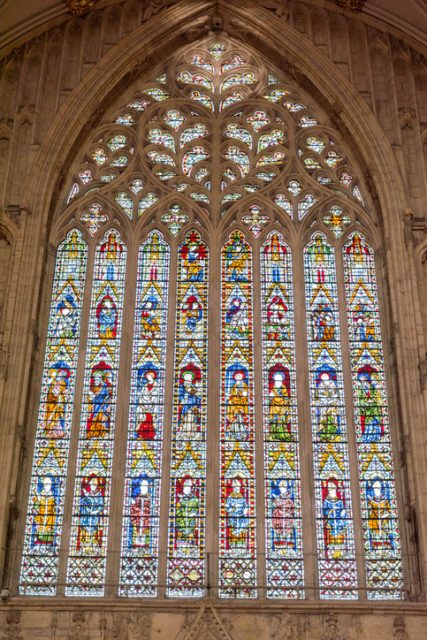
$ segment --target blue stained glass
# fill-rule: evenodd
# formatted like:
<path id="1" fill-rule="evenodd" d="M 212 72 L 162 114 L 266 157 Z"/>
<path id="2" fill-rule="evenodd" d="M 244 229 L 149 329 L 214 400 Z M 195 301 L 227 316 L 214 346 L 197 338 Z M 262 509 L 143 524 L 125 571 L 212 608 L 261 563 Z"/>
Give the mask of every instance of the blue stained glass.
<path id="1" fill-rule="evenodd" d="M 58 247 L 57 252 L 44 363 L 30 492 L 26 524 L 24 548 L 19 589 L 21 594 L 46 596 L 55 595 L 58 575 L 59 551 L 62 534 L 62 525 L 72 419 L 80 334 L 80 327 L 87 259 L 87 246 L 78 230 L 72 230 Z"/>
<path id="2" fill-rule="evenodd" d="M 169 282 L 169 247 L 160 232 L 152 231 L 139 250 L 131 390 L 124 515 L 123 520 L 120 596 L 157 596 L 159 546 L 159 529 L 161 460 L 163 441 L 166 340 Z"/>

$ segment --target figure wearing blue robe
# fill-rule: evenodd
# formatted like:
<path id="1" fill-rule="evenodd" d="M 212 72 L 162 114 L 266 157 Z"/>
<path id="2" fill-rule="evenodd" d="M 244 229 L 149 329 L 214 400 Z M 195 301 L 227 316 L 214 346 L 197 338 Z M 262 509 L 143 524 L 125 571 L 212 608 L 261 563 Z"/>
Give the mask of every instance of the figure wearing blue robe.
<path id="1" fill-rule="evenodd" d="M 110 298 L 104 298 L 101 302 L 97 310 L 99 333 L 99 337 L 108 339 L 115 338 L 116 334 L 117 313 L 115 305 Z"/>
<path id="2" fill-rule="evenodd" d="M 241 546 L 245 544 L 249 525 L 249 518 L 247 517 L 248 509 L 248 505 L 246 499 L 242 494 L 239 480 L 233 480 L 233 489 L 227 498 L 225 506 L 227 514 L 228 536 L 228 541 L 231 546 Z"/>
<path id="3" fill-rule="evenodd" d="M 57 317 L 54 332 L 56 336 L 64 338 L 70 338 L 75 337 L 77 331 L 78 313 L 76 302 L 71 294 L 66 294 L 58 303 L 56 309 L 56 315 Z"/>
<path id="4" fill-rule="evenodd" d="M 93 546 L 95 543 L 98 547 L 102 547 L 102 531 L 100 530 L 101 518 L 104 508 L 104 497 L 98 483 L 98 478 L 94 476 L 89 480 L 89 488 L 83 489 L 83 493 L 80 499 L 80 521 L 78 543 L 78 549 L 82 546 Z"/>
<path id="5" fill-rule="evenodd" d="M 93 380 L 91 384 L 91 389 L 89 407 L 89 415 L 87 423 L 87 437 L 103 437 L 109 430 L 110 425 L 111 409 L 112 386 L 109 378 L 110 370 L 98 370 L 93 373 Z"/>

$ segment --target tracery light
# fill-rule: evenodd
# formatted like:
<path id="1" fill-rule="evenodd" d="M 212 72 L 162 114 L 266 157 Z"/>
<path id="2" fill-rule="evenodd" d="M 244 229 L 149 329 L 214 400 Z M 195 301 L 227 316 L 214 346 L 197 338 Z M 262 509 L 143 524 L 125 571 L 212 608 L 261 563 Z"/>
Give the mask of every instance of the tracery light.
<path id="1" fill-rule="evenodd" d="M 404 597 L 401 556 L 373 252 L 359 231 L 351 233 L 343 253 L 351 360 L 347 363 L 341 344 L 339 308 L 343 308 L 341 254 L 335 265 L 335 249 L 350 223 L 362 230 L 363 181 L 332 129 L 301 94 L 264 66 L 256 52 L 238 50 L 223 38 L 210 37 L 197 48 L 186 48 L 153 79 L 127 98 L 113 116 L 95 132 L 63 195 L 66 221 L 73 217 L 84 231 L 72 231 L 58 249 L 22 566 L 20 592 L 35 595 L 54 595 L 58 581 L 59 545 L 68 559 L 65 595 L 103 595 L 108 554 L 115 555 L 122 534 L 120 562 L 111 561 L 112 586 L 121 596 L 201 598 L 214 581 L 221 598 L 304 598 L 309 591 L 304 577 L 313 571 L 302 551 L 303 537 L 316 533 L 319 598 L 355 599 L 365 573 L 368 599 Z M 314 483 L 313 523 L 302 519 L 301 505 L 309 494 L 307 471 L 300 471 L 299 444 L 307 427 L 304 411 L 297 413 L 297 398 L 311 407 Z M 126 300 L 136 299 L 134 330 L 125 328 L 118 390 L 119 354 L 127 249 L 117 231 L 104 232 L 111 220 L 117 228 L 145 233 L 139 249 L 130 238 Z M 84 236 L 95 253 L 85 360 L 76 376 L 79 328 L 87 252 Z M 356 561 L 355 540 L 362 544 L 355 490 L 350 488 L 350 468 L 358 463 L 365 558 Z M 308 366 L 301 347 L 295 354 L 295 314 L 304 307 L 305 292 Z M 126 456 L 121 420 L 115 425 L 116 407 L 121 417 L 128 415 L 128 436 L 124 480 L 113 466 L 113 441 L 116 437 L 115 461 Z M 344 402 L 344 382 L 353 378 L 356 443 L 346 435 L 353 422 Z M 69 445 L 77 454 L 77 475 L 65 491 Z M 221 259 L 221 284 L 209 275 L 209 254 Z M 206 500 L 207 488 L 216 496 L 219 483 L 219 524 Z M 72 407 L 75 378 L 82 378 L 83 407 Z M 63 511 L 71 516 L 71 542 L 61 536 Z M 208 421 L 208 399 L 211 407 L 219 404 L 220 426 Z M 110 513 L 111 491 L 116 505 L 124 495 L 123 513 Z M 209 378 L 219 382 L 208 387 L 208 347 L 213 351 Z M 207 479 L 207 451 L 212 445 L 211 472 Z M 227 234 L 224 246 L 219 246 L 219 232 Z M 301 256 L 308 228 L 312 236 Z M 222 304 L 208 306 L 209 296 Z M 53 423 L 59 436 L 47 433 Z M 76 430 L 70 433 L 73 410 Z"/>

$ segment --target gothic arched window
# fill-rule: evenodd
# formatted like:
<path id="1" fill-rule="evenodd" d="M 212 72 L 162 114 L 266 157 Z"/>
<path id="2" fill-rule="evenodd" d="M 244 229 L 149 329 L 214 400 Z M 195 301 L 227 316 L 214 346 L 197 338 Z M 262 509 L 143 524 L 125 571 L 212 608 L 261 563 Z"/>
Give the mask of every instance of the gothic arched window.
<path id="1" fill-rule="evenodd" d="M 155 597 L 201 597 L 211 588 L 223 598 L 306 598 L 309 593 L 328 599 L 403 598 L 404 589 L 374 249 L 379 244 L 370 204 L 350 156 L 326 115 L 276 70 L 268 70 L 256 53 L 223 38 L 211 37 L 197 46 L 187 47 L 156 73 L 156 80 L 132 87 L 123 107 L 111 107 L 75 169 L 56 227 L 57 249 L 19 590 L 22 594 Z"/>

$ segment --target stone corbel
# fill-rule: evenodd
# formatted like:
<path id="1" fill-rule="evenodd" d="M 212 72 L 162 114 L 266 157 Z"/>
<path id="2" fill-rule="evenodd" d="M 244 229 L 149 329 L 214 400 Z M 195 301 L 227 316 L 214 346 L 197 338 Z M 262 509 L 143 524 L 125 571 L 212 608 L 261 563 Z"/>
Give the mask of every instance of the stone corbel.
<path id="1" fill-rule="evenodd" d="M 414 215 L 412 209 L 406 207 L 403 211 L 404 233 L 405 242 L 407 246 L 413 246 L 414 242 L 414 238 L 412 226 Z"/>
<path id="2" fill-rule="evenodd" d="M 9 350 L 5 347 L 1 346 L 0 349 L 0 377 L 3 381 L 7 381 L 7 376 L 9 360 Z"/>
<path id="3" fill-rule="evenodd" d="M 413 129 L 416 117 L 415 110 L 411 108 L 407 107 L 403 107 L 398 109 L 399 123 L 401 129 Z"/>
<path id="4" fill-rule="evenodd" d="M 30 210 L 28 207 L 17 204 L 8 204 L 5 209 L 5 212 L 7 215 L 14 223 L 19 225 L 26 216 L 30 214 Z"/>
<path id="5" fill-rule="evenodd" d="M 1 119 L 0 120 L 0 141 L 4 140 L 5 141 L 9 141 L 11 137 L 12 133 L 12 129 L 13 121 L 12 119 L 3 118 Z"/>
<path id="6" fill-rule="evenodd" d="M 262 0 L 261 5 L 266 9 L 271 11 L 279 18 L 287 19 L 289 15 L 289 5 L 288 0 Z"/>
<path id="7" fill-rule="evenodd" d="M 345 9 L 349 11 L 358 12 L 362 11 L 363 8 L 366 3 L 366 0 L 335 0 L 335 3 L 340 7 Z"/>
<path id="8" fill-rule="evenodd" d="M 427 351 L 424 355 L 424 357 L 420 357 L 418 366 L 419 370 L 420 384 L 421 390 L 422 392 L 426 388 L 427 380 Z"/>
<path id="9" fill-rule="evenodd" d="M 323 618 L 322 625 L 321 640 L 345 640 L 344 634 L 343 636 L 340 631 L 340 627 L 337 614 L 331 611 L 326 614 Z"/>
<path id="10" fill-rule="evenodd" d="M 32 126 L 35 112 L 35 104 L 27 104 L 19 107 L 17 111 L 17 115 L 16 118 L 18 123 L 22 126 Z"/>
<path id="11" fill-rule="evenodd" d="M 408 640 L 408 635 L 406 629 L 406 621 L 404 615 L 398 615 L 393 618 L 393 638 L 396 640 Z"/>
<path id="12" fill-rule="evenodd" d="M 10 610 L 7 612 L 6 619 L 5 640 L 23 640 L 23 636 L 21 634 L 20 622 L 21 620 L 21 612 L 18 610 Z"/>
<path id="13" fill-rule="evenodd" d="M 96 0 L 67 0 L 67 6 L 69 11 L 72 15 L 81 16 L 88 14 L 92 10 L 94 9 Z"/>

